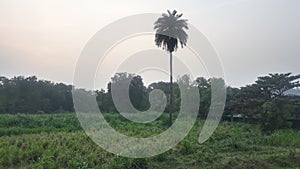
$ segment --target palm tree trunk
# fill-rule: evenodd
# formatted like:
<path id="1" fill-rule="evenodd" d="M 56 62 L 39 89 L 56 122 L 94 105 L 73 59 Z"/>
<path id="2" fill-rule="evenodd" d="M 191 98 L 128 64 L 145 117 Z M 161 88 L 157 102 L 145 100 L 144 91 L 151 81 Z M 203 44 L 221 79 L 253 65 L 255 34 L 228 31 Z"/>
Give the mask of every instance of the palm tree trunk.
<path id="1" fill-rule="evenodd" d="M 172 52 L 170 52 L 170 97 L 169 112 L 169 117 L 170 115 L 169 120 L 170 126 L 172 125 L 172 121 L 173 107 L 173 77 L 172 62 Z"/>

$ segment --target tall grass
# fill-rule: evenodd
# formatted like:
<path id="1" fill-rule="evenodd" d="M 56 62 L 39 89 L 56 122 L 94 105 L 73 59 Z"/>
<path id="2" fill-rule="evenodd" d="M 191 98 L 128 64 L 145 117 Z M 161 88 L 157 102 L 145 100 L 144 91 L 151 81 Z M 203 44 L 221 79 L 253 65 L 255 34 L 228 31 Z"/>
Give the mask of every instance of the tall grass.
<path id="1" fill-rule="evenodd" d="M 277 131 L 268 136 L 261 134 L 258 126 L 254 125 L 239 123 L 231 124 L 227 122 L 222 122 L 212 136 L 203 144 L 198 144 L 198 137 L 204 121 L 198 120 L 195 125 L 185 139 L 175 147 L 164 153 L 150 158 L 140 159 L 133 159 L 117 156 L 106 151 L 94 143 L 90 139 L 82 130 L 75 114 L 53 114 L 49 115 L 0 115 L 0 168 L 78 168 L 82 169 L 93 168 L 113 169 L 140 168 L 215 168 L 295 168 L 300 166 L 300 158 L 298 150 L 300 146 L 300 135 L 299 131 L 289 130 L 283 130 Z M 164 114 L 158 119 L 148 124 L 140 124 L 131 122 L 117 114 L 104 114 L 105 118 L 116 130 L 129 136 L 138 137 L 147 137 L 161 133 L 168 127 L 168 115 Z"/>

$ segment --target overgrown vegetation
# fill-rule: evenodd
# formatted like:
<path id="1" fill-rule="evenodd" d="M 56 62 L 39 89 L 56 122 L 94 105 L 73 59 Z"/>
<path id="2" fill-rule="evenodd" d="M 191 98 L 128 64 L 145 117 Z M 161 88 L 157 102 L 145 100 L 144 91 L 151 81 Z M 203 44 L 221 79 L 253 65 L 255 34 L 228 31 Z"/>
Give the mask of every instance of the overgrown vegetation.
<path id="1" fill-rule="evenodd" d="M 0 76 L 0 168 L 78 168 L 82 169 L 91 168 L 119 169 L 128 168 L 240 168 L 293 168 L 300 167 L 300 131 L 292 129 L 291 119 L 299 122 L 300 116 L 300 96 L 285 95 L 288 90 L 299 86 L 299 75 L 293 77 L 290 72 L 285 74 L 271 74 L 260 77 L 254 84 L 239 88 L 227 87 L 227 100 L 223 119 L 231 118 L 232 123 L 223 121 L 210 139 L 203 144 L 199 144 L 197 140 L 208 111 L 210 105 L 212 80 L 218 80 L 224 84 L 224 79 L 207 79 L 200 77 L 190 83 L 188 75 L 181 78 L 174 85 L 174 104 L 172 109 L 176 112 L 180 111 L 181 96 L 178 84 L 188 79 L 188 84 L 198 88 L 201 96 L 199 114 L 196 124 L 184 140 L 169 151 L 151 158 L 135 159 L 120 157 L 107 152 L 90 140 L 83 131 L 75 113 L 64 113 L 73 111 L 73 106 L 71 94 L 72 86 L 39 80 L 35 77 L 16 77 L 9 79 Z M 163 82 L 152 83 L 146 88 L 140 76 L 126 73 L 117 73 L 111 80 L 106 91 L 102 90 L 92 92 L 81 89 L 84 93 L 95 94 L 100 109 L 111 126 L 123 134 L 134 137 L 149 137 L 165 131 L 169 126 L 169 118 L 166 113 L 151 123 L 143 124 L 131 122 L 118 114 L 111 97 L 111 87 L 130 82 L 129 91 L 129 96 L 134 107 L 142 111 L 149 108 L 148 96 L 153 89 L 161 89 L 169 101 L 170 91 L 169 83 Z M 170 107 L 168 102 L 164 111 L 168 112 Z M 232 119 L 243 119 L 238 122 Z M 162 106 L 159 102 L 156 106 Z"/>
<path id="2" fill-rule="evenodd" d="M 279 130 L 269 135 L 263 135 L 257 125 L 250 124 L 222 122 L 210 139 L 203 144 L 199 144 L 197 140 L 204 120 L 197 120 L 196 124 L 185 139 L 175 147 L 164 153 L 150 158 L 140 159 L 132 159 L 117 156 L 107 152 L 90 140 L 81 129 L 75 114 L 54 114 L 50 115 L 0 115 L 0 126 L 1 130 L 0 145 L 0 168 L 103 168 L 107 169 L 140 168 L 246 168 L 295 168 L 300 166 L 300 131 L 295 131 L 290 129 L 284 130 Z M 130 136 L 139 137 L 145 137 L 163 132 L 168 126 L 168 116 L 165 114 L 157 120 L 148 124 L 139 124 L 130 122 L 117 114 L 105 114 L 105 118 L 116 130 Z M 7 134 L 6 130 L 11 132 Z"/>
<path id="3" fill-rule="evenodd" d="M 244 122 L 251 120 L 259 123 L 262 129 L 267 132 L 271 132 L 278 129 L 290 128 L 291 124 L 288 120 L 300 120 L 300 96 L 293 96 L 284 94 L 289 90 L 300 86 L 299 81 L 300 75 L 293 75 L 290 73 L 277 73 L 259 77 L 255 83 L 241 88 L 233 88 L 227 85 L 227 98 L 224 116 L 229 117 L 238 116 L 242 118 Z M 73 112 L 72 89 L 72 85 L 59 84 L 43 80 L 39 80 L 34 76 L 25 78 L 23 77 L 15 77 L 11 79 L 0 77 L 0 113 L 8 113 L 13 114 L 22 113 L 26 114 L 41 113 L 56 113 Z M 148 98 L 149 94 L 152 90 L 159 89 L 164 92 L 168 101 L 165 108 L 165 112 L 170 112 L 170 96 L 171 92 L 169 83 L 165 82 L 155 82 L 146 87 L 141 76 L 127 73 L 117 73 L 111 79 L 107 86 L 107 91 L 103 90 L 91 91 L 88 92 L 95 94 L 100 110 L 107 113 L 114 112 L 118 112 L 113 102 L 111 88 L 115 86 L 119 86 L 123 84 L 129 84 L 129 97 L 132 104 L 138 110 L 145 110 L 150 107 Z M 216 79 L 224 83 L 224 80 L 215 78 L 207 79 L 199 77 L 194 80 L 189 78 L 191 85 L 198 87 L 201 99 L 200 100 L 199 117 L 206 118 L 209 109 L 211 97 L 211 82 Z M 175 112 L 180 110 L 181 99 L 180 90 L 178 84 L 185 81 L 188 77 L 186 75 L 177 79 L 177 82 L 173 84 L 173 104 L 172 108 Z"/>

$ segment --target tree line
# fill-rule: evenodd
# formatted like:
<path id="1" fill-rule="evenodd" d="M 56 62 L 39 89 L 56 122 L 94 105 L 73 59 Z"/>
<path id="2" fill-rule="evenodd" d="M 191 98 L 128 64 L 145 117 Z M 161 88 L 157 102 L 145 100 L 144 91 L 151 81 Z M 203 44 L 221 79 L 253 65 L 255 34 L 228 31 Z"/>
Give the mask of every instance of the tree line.
<path id="1" fill-rule="evenodd" d="M 281 128 L 290 127 L 289 119 L 300 119 L 300 97 L 286 94 L 289 90 L 300 86 L 299 81 L 300 75 L 293 75 L 290 73 L 276 73 L 258 77 L 254 84 L 248 85 L 238 88 L 226 86 L 227 96 L 225 109 L 223 114 L 224 118 L 229 118 L 233 119 L 236 117 L 242 118 L 244 122 L 249 122 L 252 120 L 258 120 L 264 130 L 269 131 Z M 27 77 L 18 76 L 10 79 L 5 77 L 0 77 L 0 113 L 9 113 L 13 114 L 20 113 L 51 113 L 74 112 L 72 97 L 72 92 L 73 86 L 60 83 L 56 83 L 45 80 L 38 80 L 35 76 Z M 168 82 L 155 82 L 146 87 L 141 76 L 124 72 L 122 73 L 116 73 L 111 79 L 107 86 L 107 90 L 100 89 L 92 92 L 96 94 L 97 102 L 101 111 L 105 113 L 113 113 L 118 112 L 113 101 L 111 91 L 113 85 L 117 85 L 129 80 L 129 97 L 132 104 L 135 108 L 141 111 L 149 109 L 150 105 L 149 100 L 149 93 L 155 89 L 161 89 L 165 94 L 168 101 L 170 98 L 170 88 Z M 177 79 L 173 86 L 173 110 L 178 113 L 181 102 L 180 91 L 178 83 L 185 83 L 189 85 L 198 87 L 200 96 L 200 105 L 198 114 L 199 118 L 206 118 L 210 106 L 211 94 L 211 84 L 212 80 L 217 80 L 225 84 L 223 79 L 214 78 L 208 79 L 203 77 L 199 77 L 193 80 L 187 74 Z M 166 102 L 165 112 L 169 112 L 170 107 L 168 102 Z"/>
<path id="2" fill-rule="evenodd" d="M 20 113 L 54 113 L 66 111 L 70 112 L 74 111 L 72 99 L 72 86 L 61 83 L 54 83 L 50 81 L 44 80 L 39 80 L 34 76 L 28 77 L 18 76 L 10 79 L 5 77 L 0 77 L 0 113 L 9 113 L 13 114 Z"/>

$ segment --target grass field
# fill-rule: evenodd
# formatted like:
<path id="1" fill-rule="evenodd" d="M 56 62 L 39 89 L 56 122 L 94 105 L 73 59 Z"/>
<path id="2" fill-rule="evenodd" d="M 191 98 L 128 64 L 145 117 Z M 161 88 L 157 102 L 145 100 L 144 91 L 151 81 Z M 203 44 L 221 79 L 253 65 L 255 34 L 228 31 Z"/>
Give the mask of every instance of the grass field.
<path id="1" fill-rule="evenodd" d="M 248 124 L 238 123 L 231 124 L 227 122 L 222 122 L 209 140 L 203 144 L 199 144 L 197 141 L 201 127 L 204 121 L 198 120 L 193 128 L 185 139 L 175 147 L 164 153 L 151 158 L 135 159 L 120 157 L 107 152 L 93 142 L 86 136 L 79 123 L 75 114 L 55 114 L 47 115 L 0 115 L 0 168 L 78 168 L 82 169 L 91 168 L 116 169 L 124 169 L 128 168 L 143 169 L 150 168 L 165 169 L 207 168 L 300 168 L 300 131 L 288 130 L 279 130 L 270 135 L 263 135 L 257 126 Z M 157 120 L 148 124 L 140 124 L 129 122 L 117 114 L 106 114 L 105 117 L 116 130 L 127 135 L 138 137 L 146 137 L 150 135 L 158 134 L 168 128 L 168 116 L 165 114 Z"/>

